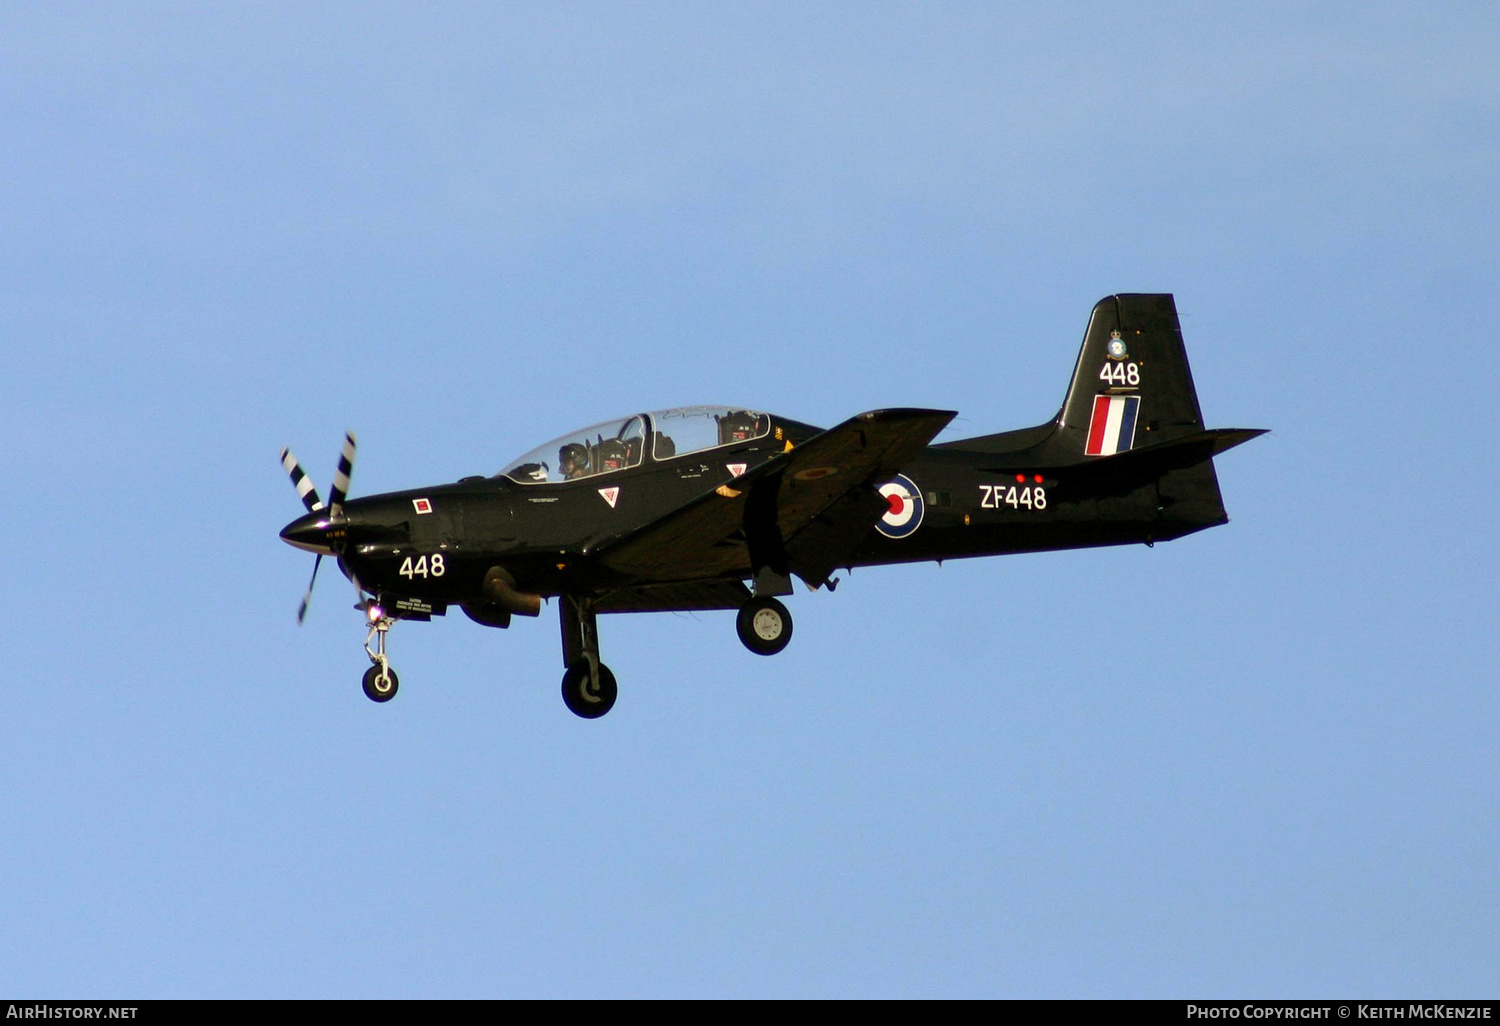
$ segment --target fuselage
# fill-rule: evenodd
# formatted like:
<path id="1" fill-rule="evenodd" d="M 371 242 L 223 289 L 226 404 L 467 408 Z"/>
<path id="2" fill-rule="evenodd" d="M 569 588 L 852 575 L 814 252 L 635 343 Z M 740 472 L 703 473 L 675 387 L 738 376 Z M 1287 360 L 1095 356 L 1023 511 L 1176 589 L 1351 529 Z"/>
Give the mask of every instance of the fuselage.
<path id="1" fill-rule="evenodd" d="M 543 596 L 597 594 L 623 585 L 671 582 L 669 576 L 648 581 L 624 577 L 590 557 L 601 548 L 718 489 L 733 489 L 737 479 L 820 433 L 817 427 L 769 414 L 760 437 L 720 444 L 682 455 L 667 454 L 656 438 L 659 420 L 642 414 L 633 465 L 563 480 L 528 480 L 526 474 L 467 478 L 455 483 L 348 499 L 339 518 L 313 512 L 288 526 L 281 536 L 298 547 L 338 554 L 342 570 L 392 607 L 413 615 L 444 611 L 449 604 L 482 605 L 486 576 L 496 565 L 505 568 L 519 591 Z M 1222 510 L 1182 510 L 1182 517 L 1163 507 L 1156 487 L 1117 488 L 1114 495 L 1075 486 L 1063 472 L 1029 465 L 1023 450 L 997 453 L 969 450 L 962 441 L 927 449 L 890 481 L 872 481 L 890 506 L 847 562 L 851 567 L 1164 540 L 1223 522 Z M 723 576 L 744 580 L 753 575 L 749 549 L 741 540 L 740 558 L 730 558 Z M 536 478 L 547 477 L 530 462 L 520 466 Z"/>

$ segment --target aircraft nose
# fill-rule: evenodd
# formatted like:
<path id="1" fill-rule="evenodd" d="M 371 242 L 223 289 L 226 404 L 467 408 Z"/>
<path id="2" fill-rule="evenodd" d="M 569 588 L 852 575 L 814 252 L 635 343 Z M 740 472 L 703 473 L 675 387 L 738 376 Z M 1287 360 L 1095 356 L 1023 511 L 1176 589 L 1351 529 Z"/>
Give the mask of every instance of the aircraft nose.
<path id="1" fill-rule="evenodd" d="M 329 554 L 333 552 L 328 530 L 330 525 L 325 513 L 309 513 L 288 524 L 280 533 L 282 540 L 295 547 L 310 552 L 321 554 Z"/>

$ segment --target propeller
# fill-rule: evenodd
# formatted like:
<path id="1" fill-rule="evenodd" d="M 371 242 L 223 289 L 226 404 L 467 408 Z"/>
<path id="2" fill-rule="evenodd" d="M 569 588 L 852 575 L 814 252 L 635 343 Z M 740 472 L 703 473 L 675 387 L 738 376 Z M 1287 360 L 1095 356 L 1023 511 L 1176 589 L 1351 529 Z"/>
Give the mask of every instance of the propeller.
<path id="1" fill-rule="evenodd" d="M 281 462 L 309 515 L 296 521 L 283 530 L 282 537 L 290 543 L 314 552 L 316 556 L 313 572 L 298 610 L 297 619 L 299 626 L 305 619 L 323 554 L 334 551 L 325 528 L 343 519 L 343 505 L 348 493 L 357 443 L 353 431 L 346 431 L 327 507 L 322 501 L 313 483 L 288 448 L 281 449 Z M 327 516 L 308 523 L 316 515 L 326 510 Z M 362 604 L 363 594 L 356 580 L 355 585 Z"/>

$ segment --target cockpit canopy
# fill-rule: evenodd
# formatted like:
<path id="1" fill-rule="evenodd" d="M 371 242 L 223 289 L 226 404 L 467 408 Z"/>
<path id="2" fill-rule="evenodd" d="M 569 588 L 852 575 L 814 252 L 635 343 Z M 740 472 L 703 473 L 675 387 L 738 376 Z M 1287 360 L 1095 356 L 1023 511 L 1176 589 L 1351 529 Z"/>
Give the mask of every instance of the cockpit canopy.
<path id="1" fill-rule="evenodd" d="M 600 423 L 560 437 L 535 448 L 505 467 L 500 474 L 522 484 L 542 484 L 576 480 L 639 466 L 643 462 L 649 445 L 651 458 L 658 462 L 705 450 L 749 441 L 769 435 L 771 424 L 767 414 L 741 408 L 706 406 L 692 406 L 658 411 Z"/>

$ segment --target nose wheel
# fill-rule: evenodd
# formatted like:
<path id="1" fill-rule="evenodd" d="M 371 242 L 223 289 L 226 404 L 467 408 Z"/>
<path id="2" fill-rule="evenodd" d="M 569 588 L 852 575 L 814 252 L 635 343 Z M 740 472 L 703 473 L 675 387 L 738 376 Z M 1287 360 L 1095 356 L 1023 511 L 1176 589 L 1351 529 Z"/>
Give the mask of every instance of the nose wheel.
<path id="1" fill-rule="evenodd" d="M 370 618 L 370 626 L 364 647 L 372 663 L 363 675 L 362 686 L 364 693 L 370 700 L 380 703 L 388 702 L 397 693 L 399 682 L 396 672 L 391 668 L 386 655 L 386 635 L 395 622 L 394 618 L 385 616 L 373 603 L 368 607 L 367 614 Z M 371 641 L 377 646 L 372 649 Z"/>
<path id="2" fill-rule="evenodd" d="M 397 693 L 399 682 L 397 674 L 388 664 L 383 665 L 378 663 L 368 668 L 363 676 L 362 687 L 367 697 L 379 704 L 388 701 Z"/>

